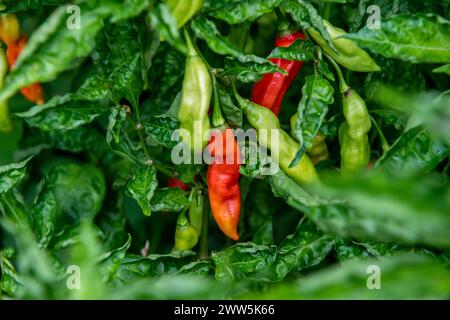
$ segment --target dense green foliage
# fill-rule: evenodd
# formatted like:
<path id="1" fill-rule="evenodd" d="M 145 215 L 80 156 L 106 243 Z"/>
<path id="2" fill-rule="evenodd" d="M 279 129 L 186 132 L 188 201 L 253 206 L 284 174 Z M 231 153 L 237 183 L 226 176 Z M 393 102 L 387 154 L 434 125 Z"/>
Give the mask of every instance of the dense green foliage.
<path id="1" fill-rule="evenodd" d="M 187 51 L 183 31 L 163 0 L 71 0 L 80 8 L 81 29 L 68 29 L 66 0 L 0 0 L 0 12 L 16 14 L 29 40 L 14 69 L 7 76 L 0 92 L 0 101 L 8 100 L 12 131 L 0 133 L 0 299 L 330 299 L 450 299 L 450 1 L 423 0 L 204 0 L 201 9 L 184 25 L 210 69 L 224 118 L 232 128 L 251 128 L 230 85 L 235 83 L 241 96 L 249 99 L 251 86 L 265 74 L 283 71 L 266 57 L 305 61 L 304 66 L 286 95 L 279 118 L 283 131 L 291 133 L 290 118 L 298 113 L 292 137 L 304 145 L 290 161 L 299 161 L 318 133 L 326 135 L 330 158 L 315 165 L 321 182 L 309 187 L 300 186 L 281 170 L 273 175 L 261 175 L 271 158 L 261 153 L 257 164 L 247 162 L 241 166 L 242 207 L 239 225 L 239 243 L 226 239 L 207 210 L 207 227 L 193 251 L 181 252 L 173 250 L 178 213 L 190 207 L 193 193 L 167 187 L 167 178 L 176 177 L 206 194 L 206 164 L 175 165 L 169 156 L 176 143 L 171 133 L 181 126 L 178 117 Z M 338 129 L 345 120 L 338 78 L 323 46 L 333 55 L 341 49 L 328 32 L 323 19 L 348 32 L 343 38 L 372 58 L 381 71 L 353 72 L 339 61 L 346 83 L 365 100 L 372 124 L 366 133 L 370 147 L 371 168 L 350 174 L 342 171 Z M 272 49 L 280 12 L 289 22 L 310 37 L 285 48 Z M 38 82 L 44 85 L 46 104 L 36 107 L 20 96 L 20 88 Z M 371 4 L 380 8 L 380 29 L 366 27 Z M 380 269 L 381 289 L 368 289 L 373 265 Z M 70 286 L 74 266 L 79 267 L 81 283 L 79 290 Z"/>

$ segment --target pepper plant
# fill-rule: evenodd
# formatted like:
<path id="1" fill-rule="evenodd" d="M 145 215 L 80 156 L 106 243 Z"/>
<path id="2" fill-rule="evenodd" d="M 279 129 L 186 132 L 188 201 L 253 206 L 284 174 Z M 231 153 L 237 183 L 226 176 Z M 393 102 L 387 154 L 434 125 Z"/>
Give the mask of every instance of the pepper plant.
<path id="1" fill-rule="evenodd" d="M 450 1 L 414 0 L 331 1 L 325 0 L 92 0 L 0 0 L 0 298 L 10 299 L 450 299 L 450 21 Z M 254 133 L 254 139 L 239 139 L 241 133 Z"/>

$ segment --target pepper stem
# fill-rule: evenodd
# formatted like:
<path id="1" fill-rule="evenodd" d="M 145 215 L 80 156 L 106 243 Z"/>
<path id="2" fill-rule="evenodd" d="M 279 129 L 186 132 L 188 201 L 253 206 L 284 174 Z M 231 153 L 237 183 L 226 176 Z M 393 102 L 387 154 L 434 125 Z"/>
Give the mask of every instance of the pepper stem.
<path id="1" fill-rule="evenodd" d="M 225 126 L 226 122 L 224 118 L 222 113 L 221 108 L 218 92 L 218 87 L 217 82 L 215 76 L 212 76 L 213 89 L 214 95 L 213 106 L 213 110 L 212 123 L 213 127 L 218 128 L 222 128 Z"/>
<path id="2" fill-rule="evenodd" d="M 324 52 L 324 54 L 330 61 L 335 69 L 339 79 L 340 90 L 342 94 L 344 94 L 349 90 L 351 89 L 347 84 L 340 68 L 336 62 L 331 56 Z"/>
<path id="3" fill-rule="evenodd" d="M 278 21 L 278 33 L 284 33 L 290 30 L 291 28 L 291 26 L 285 14 L 282 10 L 281 8 L 277 7 L 275 9 L 275 13 L 277 17 Z"/>
<path id="4" fill-rule="evenodd" d="M 207 259 L 208 257 L 209 252 L 208 247 L 208 228 L 210 211 L 209 206 L 209 201 L 205 201 L 204 209 L 203 212 L 201 232 L 200 239 L 199 258 L 202 259 Z"/>
<path id="5" fill-rule="evenodd" d="M 382 131 L 377 122 L 374 118 L 370 115 L 371 120 L 375 127 L 378 134 L 380 138 L 381 145 L 383 152 L 384 153 L 385 153 L 389 150 L 390 146 Z"/>
<path id="6" fill-rule="evenodd" d="M 194 56 L 198 55 L 198 53 L 187 30 L 188 29 L 184 28 L 184 33 L 187 49 L 187 55 L 190 56 Z"/>

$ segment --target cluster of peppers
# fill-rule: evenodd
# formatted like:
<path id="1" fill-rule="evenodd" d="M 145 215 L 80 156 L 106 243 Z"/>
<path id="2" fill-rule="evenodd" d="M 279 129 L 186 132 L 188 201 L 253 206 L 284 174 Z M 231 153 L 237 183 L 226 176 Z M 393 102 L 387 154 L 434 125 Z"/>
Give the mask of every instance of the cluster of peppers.
<path id="1" fill-rule="evenodd" d="M 222 116 L 215 78 L 210 73 L 210 68 L 185 30 L 187 53 L 182 95 L 178 115 L 181 130 L 181 138 L 194 155 L 202 154 L 206 146 L 214 160 L 209 166 L 207 173 L 208 195 L 213 216 L 219 227 L 225 235 L 234 240 L 239 240 L 238 225 L 241 206 L 239 159 L 239 149 L 235 136 Z M 325 141 L 327 137 L 318 133 L 311 146 L 295 167 L 290 164 L 300 146 L 298 142 L 290 135 L 281 129 L 278 117 L 285 94 L 301 69 L 304 62 L 270 57 L 270 61 L 284 70 L 286 74 L 278 73 L 265 74 L 261 80 L 252 87 L 252 102 L 240 96 L 232 83 L 235 98 L 251 125 L 258 131 L 267 130 L 268 134 L 258 134 L 258 143 L 269 149 L 278 148 L 278 152 L 273 153 L 274 159 L 288 176 L 299 184 L 306 185 L 316 182 L 318 178 L 314 165 L 319 162 L 328 158 L 328 149 Z M 341 147 L 341 168 L 343 172 L 353 172 L 365 167 L 370 159 L 370 146 L 367 135 L 371 127 L 371 120 L 363 99 L 347 85 L 337 63 L 353 71 L 365 72 L 378 71 L 379 68 L 369 55 L 349 39 L 339 38 L 346 32 L 324 21 L 325 26 L 331 36 L 334 48 L 330 48 L 326 40 L 314 29 L 307 29 L 308 34 L 320 45 L 335 68 L 339 78 L 345 121 L 339 128 L 339 140 Z M 182 211 L 177 220 L 174 250 L 191 250 L 198 242 L 201 234 L 205 227 L 205 194 L 197 187 L 191 190 L 189 186 L 176 178 L 169 178 L 167 186 L 180 188 L 191 193 L 191 203 L 188 210 Z M 12 71 L 28 39 L 20 34 L 20 25 L 16 16 L 11 14 L 0 16 L 0 38 L 7 47 L 6 53 L 0 47 L 0 87 L 2 87 L 8 68 Z M 203 0 L 167 0 L 166 4 L 177 23 L 179 29 L 185 24 L 202 8 Z M 299 39 L 305 39 L 305 35 L 296 30 L 292 30 L 284 17 L 280 15 L 279 32 L 275 40 L 275 47 L 288 47 Z M 39 83 L 20 89 L 23 96 L 30 101 L 37 104 L 44 104 L 43 91 Z M 0 104 L 0 129 L 8 129 L 10 125 L 7 115 L 8 104 L 3 100 Z M 212 123 L 215 132 L 209 136 L 211 125 L 208 113 L 213 93 L 214 97 Z M 291 119 L 291 128 L 296 124 L 296 114 Z M 278 136 L 278 140 L 273 140 L 271 136 L 275 132 Z"/>
<path id="2" fill-rule="evenodd" d="M 178 116 L 181 128 L 191 135 L 181 138 L 194 154 L 201 153 L 206 146 L 215 160 L 209 165 L 207 173 L 208 194 L 213 216 L 219 227 L 225 235 L 234 240 L 239 240 L 238 226 L 241 203 L 239 184 L 239 148 L 232 130 L 228 127 L 222 115 L 214 77 L 210 74 L 208 65 L 196 48 L 186 30 L 187 57 L 183 90 Z M 258 143 L 271 150 L 277 148 L 272 156 L 286 174 L 298 184 L 307 185 L 318 181 L 318 175 L 314 166 L 319 162 L 328 159 L 329 154 L 325 135 L 317 133 L 312 145 L 294 167 L 290 165 L 300 146 L 293 136 L 281 129 L 278 117 L 285 94 L 301 69 L 304 62 L 270 57 L 270 61 L 284 70 L 286 74 L 277 72 L 264 75 L 262 79 L 253 86 L 251 101 L 239 95 L 232 81 L 231 83 L 235 99 L 250 123 L 257 131 L 266 130 L 267 134 L 258 134 Z M 314 29 L 307 29 L 308 34 L 320 45 L 335 68 L 338 75 L 345 119 L 339 129 L 339 138 L 341 154 L 341 172 L 354 172 L 367 167 L 370 159 L 370 145 L 368 139 L 368 133 L 371 128 L 371 120 L 364 101 L 359 95 L 348 86 L 337 63 L 353 71 L 364 72 L 378 71 L 380 69 L 367 53 L 349 39 L 339 38 L 346 32 L 324 21 L 325 26 L 330 34 L 334 48 L 330 48 L 326 40 Z M 192 201 L 188 217 L 183 211 L 178 218 L 175 240 L 175 250 L 190 250 L 197 244 L 202 227 L 200 218 L 204 213 L 205 198 L 203 194 L 193 193 L 198 195 Z M 299 39 L 305 39 L 305 35 L 296 30 L 290 29 L 286 20 L 282 16 L 278 35 L 275 40 L 275 47 L 288 47 Z M 175 178 L 170 178 L 168 182 L 169 187 L 177 187 L 189 192 L 189 186 Z M 207 138 L 211 125 L 208 114 L 212 95 L 214 95 L 212 124 L 214 134 Z M 291 129 L 294 130 L 297 114 L 291 118 Z M 270 138 L 273 133 L 277 134 L 278 140 Z M 194 127 L 195 121 L 200 124 L 196 131 Z M 234 160 L 228 162 L 230 156 Z"/>
<path id="3" fill-rule="evenodd" d="M 0 87 L 3 87 L 4 78 L 8 70 L 13 70 L 20 55 L 27 43 L 27 37 L 20 32 L 20 24 L 16 15 L 12 14 L 6 14 L 1 16 L 0 17 L 0 38 L 6 46 L 6 56 L 3 47 L 0 47 Z M 40 105 L 44 104 L 43 90 L 40 84 L 36 83 L 21 89 L 21 92 L 24 97 L 31 102 Z M 8 106 L 7 101 L 0 101 L 0 131 L 11 131 L 11 123 L 8 114 Z"/>

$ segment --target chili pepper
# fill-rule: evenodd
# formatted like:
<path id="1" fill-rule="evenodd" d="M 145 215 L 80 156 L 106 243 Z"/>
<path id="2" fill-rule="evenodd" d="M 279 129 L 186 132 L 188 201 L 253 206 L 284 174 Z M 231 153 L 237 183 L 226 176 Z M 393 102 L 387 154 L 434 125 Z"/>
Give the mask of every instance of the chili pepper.
<path id="1" fill-rule="evenodd" d="M 273 151 L 271 155 L 274 160 L 279 163 L 282 170 L 295 181 L 300 184 L 307 184 L 312 183 L 318 180 L 317 172 L 308 156 L 304 155 L 296 166 L 290 168 L 290 164 L 300 147 L 296 141 L 288 134 L 280 128 L 280 124 L 278 119 L 274 113 L 268 109 L 241 97 L 233 86 L 233 88 L 238 104 L 245 114 L 249 122 L 258 132 L 258 140 L 261 145 Z M 275 130 L 278 134 L 278 140 L 272 139 L 272 135 Z M 262 130 L 266 130 L 266 134 L 262 133 Z"/>
<path id="2" fill-rule="evenodd" d="M 367 167 L 370 160 L 370 144 L 368 138 L 368 133 L 371 128 L 371 119 L 364 100 L 353 90 L 348 86 L 339 67 L 332 57 L 327 56 L 335 68 L 338 75 L 341 94 L 342 94 L 343 112 L 346 121 L 339 127 L 338 136 L 341 146 L 341 170 L 344 172 L 354 172 Z"/>
<path id="3" fill-rule="evenodd" d="M 258 104 L 270 109 L 274 114 L 278 116 L 284 96 L 303 65 L 303 61 L 296 61 L 278 58 L 269 58 L 269 60 L 287 72 L 287 75 L 277 72 L 275 73 L 265 74 L 262 79 L 253 86 L 252 91 L 252 101 Z M 280 24 L 281 28 L 279 34 L 275 40 L 275 47 L 288 47 L 298 39 L 304 39 L 304 35 L 297 31 L 290 30 L 286 22 Z"/>
<path id="4" fill-rule="evenodd" d="M 177 21 L 177 27 L 180 28 L 188 22 L 201 8 L 203 4 L 203 0 L 167 0 L 166 3 L 172 15 Z"/>
<path id="5" fill-rule="evenodd" d="M 191 204 L 189 210 L 189 218 L 190 224 L 194 227 L 198 234 L 199 235 L 201 234 L 203 217 L 204 212 L 205 198 L 201 190 L 196 190 L 196 192 L 194 192 L 194 196 L 191 201 Z"/>
<path id="6" fill-rule="evenodd" d="M 0 131 L 7 132 L 8 132 L 12 129 L 12 125 L 9 116 L 8 100 L 3 100 L 5 101 L 0 101 Z M 8 69 L 8 65 L 5 53 L 2 47 L 0 45 L 0 89 L 2 88 L 4 84 L 4 80 Z"/>
<path id="7" fill-rule="evenodd" d="M 20 36 L 20 27 L 19 22 L 16 15 L 12 14 L 7 14 L 5 15 L 1 15 L 0 18 L 0 39 L 8 46 L 18 40 Z"/>
<path id="8" fill-rule="evenodd" d="M 341 37 L 347 33 L 345 31 L 337 27 L 333 26 L 330 22 L 323 20 L 325 26 L 331 38 L 336 51 L 335 51 L 329 46 L 327 42 L 318 31 L 312 28 L 306 29 L 310 35 L 333 59 L 346 68 L 353 71 L 362 72 L 369 72 L 380 71 L 380 68 L 374 61 L 367 52 L 362 49 L 353 41 L 346 38 Z"/>
<path id="9" fill-rule="evenodd" d="M 43 95 L 43 91 L 41 86 L 38 82 L 29 86 L 22 88 L 21 91 L 22 95 L 28 100 L 41 106 L 44 102 Z M 17 41 L 9 44 L 7 50 L 7 56 L 10 68 L 12 70 L 20 54 L 24 48 L 27 42 L 26 37 L 22 37 Z"/>
<path id="10" fill-rule="evenodd" d="M 239 151 L 237 143 L 232 130 L 228 128 L 221 111 L 219 98 L 215 78 L 213 78 L 214 96 L 214 104 L 212 121 L 213 125 L 216 129 L 211 136 L 211 140 L 208 148 L 213 159 L 208 169 L 207 174 L 208 192 L 213 216 L 219 227 L 225 235 L 234 240 L 238 240 L 239 236 L 237 230 L 239 220 L 241 205 L 241 198 L 239 182 L 240 174 L 239 167 Z"/>
<path id="11" fill-rule="evenodd" d="M 170 177 L 167 182 L 167 186 L 170 188 L 179 188 L 187 192 L 188 191 L 190 190 L 190 187 L 180 180 L 176 178 L 172 177 Z"/>
<path id="12" fill-rule="evenodd" d="M 175 250 L 184 251 L 191 250 L 197 243 L 199 238 L 199 234 L 195 229 L 189 222 L 186 216 L 186 212 L 184 209 L 180 214 L 177 220 L 175 235 L 175 243 L 174 248 Z"/>
<path id="13" fill-rule="evenodd" d="M 314 138 L 312 144 L 310 148 L 305 151 L 310 157 L 311 160 L 314 165 L 321 161 L 327 160 L 329 157 L 329 153 L 327 145 L 325 141 L 327 136 L 321 134 L 317 134 Z M 294 131 L 297 119 L 297 114 L 295 114 L 290 118 L 291 132 L 291 136 L 295 138 Z"/>
<path id="14" fill-rule="evenodd" d="M 208 67 L 198 53 L 193 44 L 187 31 L 185 29 L 185 35 L 187 47 L 187 56 L 181 101 L 178 116 L 180 123 L 180 135 L 183 141 L 194 154 L 201 154 L 208 141 L 207 131 L 209 133 L 210 125 L 208 114 L 212 91 L 212 83 Z"/>
<path id="15" fill-rule="evenodd" d="M 207 174 L 208 192 L 213 216 L 219 227 L 225 235 L 234 240 L 238 240 L 239 236 L 237 230 L 239 219 L 241 204 L 241 197 L 239 183 L 240 172 L 239 171 L 239 165 L 238 146 L 232 130 L 228 128 L 219 134 L 213 136 L 209 145 L 211 156 L 219 161 L 213 160 L 213 162 L 208 168 Z M 217 147 L 221 145 L 222 149 Z"/>

